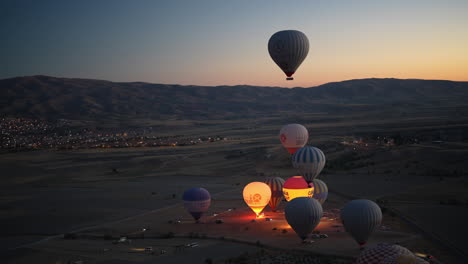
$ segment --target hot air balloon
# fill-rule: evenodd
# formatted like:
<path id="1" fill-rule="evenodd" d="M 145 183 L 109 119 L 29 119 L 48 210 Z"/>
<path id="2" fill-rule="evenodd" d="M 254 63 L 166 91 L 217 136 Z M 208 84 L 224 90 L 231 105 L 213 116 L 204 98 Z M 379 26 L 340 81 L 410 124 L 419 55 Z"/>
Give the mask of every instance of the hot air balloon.
<path id="1" fill-rule="evenodd" d="M 258 216 L 259 214 L 269 202 L 272 194 L 270 187 L 266 184 L 262 182 L 252 182 L 244 187 L 243 194 L 244 200 L 247 204 L 256 214 Z"/>
<path id="2" fill-rule="evenodd" d="M 197 222 L 199 220 L 203 213 L 207 211 L 209 207 L 211 202 L 211 198 L 209 193 L 206 189 L 194 187 L 185 191 L 183 195 L 184 206 Z"/>
<path id="3" fill-rule="evenodd" d="M 293 80 L 292 76 L 307 56 L 309 49 L 309 42 L 306 35 L 300 31 L 294 30 L 285 30 L 277 32 L 270 37 L 268 44 L 268 50 L 270 55 L 273 60 L 281 69 L 286 75 L 288 80 Z"/>
<path id="4" fill-rule="evenodd" d="M 387 257 L 381 262 L 379 263 L 384 264 L 428 264 L 430 263 L 412 254 L 412 252 L 410 256 L 407 252 L 406 254 L 398 254 L 391 256 Z"/>
<path id="5" fill-rule="evenodd" d="M 307 143 L 309 135 L 307 129 L 303 126 L 299 124 L 289 124 L 282 127 L 280 131 L 280 140 L 283 146 L 287 149 L 290 154 L 294 154 L 298 149 L 302 147 Z"/>
<path id="6" fill-rule="evenodd" d="M 288 223 L 302 240 L 305 240 L 307 237 L 319 223 L 323 213 L 322 207 L 318 201 L 312 198 L 308 197 L 298 197 L 288 202 L 285 208 L 285 217 Z"/>
<path id="7" fill-rule="evenodd" d="M 293 167 L 299 170 L 299 174 L 302 175 L 307 182 L 310 182 L 318 176 L 324 167 L 326 161 L 324 153 L 319 149 L 315 147 L 310 146 L 306 146 L 299 149 L 294 153 L 292 157 L 292 161 Z"/>
<path id="8" fill-rule="evenodd" d="M 322 205 L 326 200 L 328 196 L 328 188 L 326 184 L 322 181 L 318 179 L 314 179 L 312 182 L 314 186 L 314 191 L 313 198 L 317 199 Z"/>
<path id="9" fill-rule="evenodd" d="M 356 264 L 381 264 L 384 259 L 391 257 L 395 255 L 413 255 L 413 253 L 407 249 L 398 245 L 384 243 L 380 243 L 375 246 L 368 248 L 364 249 L 356 260 Z"/>
<path id="10" fill-rule="evenodd" d="M 282 199 L 283 199 L 283 192 L 282 190 L 285 180 L 279 177 L 270 177 L 265 180 L 265 183 L 270 187 L 271 191 L 271 198 L 268 204 L 273 211 L 276 211 L 276 209 L 279 205 L 280 204 Z"/>
<path id="11" fill-rule="evenodd" d="M 372 201 L 363 199 L 359 199 L 357 200 L 353 200 L 347 203 L 341 211 L 341 218 L 344 226 L 346 230 L 357 242 L 361 247 L 365 244 L 372 233 L 380 226 L 382 219 L 382 213 L 380 208 L 377 204 Z"/>
<path id="12" fill-rule="evenodd" d="M 283 194 L 286 200 L 290 201 L 295 198 L 300 197 L 312 197 L 314 192 L 314 187 L 313 183 L 309 184 L 306 182 L 302 176 L 294 176 L 286 180 L 283 186 Z"/>

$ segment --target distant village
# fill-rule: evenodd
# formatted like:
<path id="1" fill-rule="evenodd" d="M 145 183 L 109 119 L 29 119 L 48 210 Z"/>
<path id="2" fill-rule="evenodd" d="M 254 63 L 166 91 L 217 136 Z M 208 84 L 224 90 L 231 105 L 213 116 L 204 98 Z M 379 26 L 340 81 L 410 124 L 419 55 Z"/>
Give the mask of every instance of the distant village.
<path id="1" fill-rule="evenodd" d="M 193 145 L 205 142 L 211 142 L 228 140 L 227 138 L 215 135 L 211 136 L 193 137 L 187 137 L 183 135 L 165 136 L 157 136 L 145 129 L 128 129 L 121 131 L 108 129 L 98 130 L 83 128 L 78 129 L 71 127 L 69 121 L 61 119 L 54 123 L 41 120 L 25 118 L 0 118 L 0 149 L 7 150 L 22 150 L 51 149 L 64 150 L 94 148 L 118 148 L 141 147 L 169 147 Z"/>

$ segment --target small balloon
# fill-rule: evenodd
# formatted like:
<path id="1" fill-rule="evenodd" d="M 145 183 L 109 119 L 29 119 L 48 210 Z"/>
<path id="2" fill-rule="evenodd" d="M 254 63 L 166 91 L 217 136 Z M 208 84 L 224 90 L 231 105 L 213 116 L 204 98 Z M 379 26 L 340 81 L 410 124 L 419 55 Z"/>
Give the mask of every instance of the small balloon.
<path id="1" fill-rule="evenodd" d="M 198 221 L 202 215 L 204 213 L 207 211 L 211 203 L 211 197 L 209 193 L 206 189 L 194 187 L 185 191 L 183 195 L 184 206 L 194 219 Z"/>
<path id="2" fill-rule="evenodd" d="M 270 187 L 266 184 L 262 182 L 252 182 L 244 187 L 243 192 L 243 198 L 246 203 L 255 213 L 258 216 L 271 199 L 271 191 Z"/>
<path id="3" fill-rule="evenodd" d="M 281 202 L 283 198 L 283 190 L 282 190 L 285 180 L 279 177 L 270 177 L 265 180 L 265 182 L 270 188 L 272 193 L 271 198 L 268 204 L 273 211 L 275 211 Z"/>
<path id="4" fill-rule="evenodd" d="M 282 127 L 280 131 L 280 141 L 290 154 L 294 154 L 298 149 L 303 147 L 307 143 L 309 135 L 307 129 L 303 126 L 299 124 L 289 124 Z"/>

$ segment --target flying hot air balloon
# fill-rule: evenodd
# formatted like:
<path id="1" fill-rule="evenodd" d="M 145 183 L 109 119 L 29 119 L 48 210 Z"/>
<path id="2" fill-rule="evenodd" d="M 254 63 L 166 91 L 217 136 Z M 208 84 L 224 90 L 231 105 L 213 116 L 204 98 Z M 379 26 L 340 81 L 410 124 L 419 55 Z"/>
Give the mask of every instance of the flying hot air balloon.
<path id="1" fill-rule="evenodd" d="M 194 219 L 198 222 L 203 213 L 207 211 L 209 207 L 211 202 L 211 198 L 210 194 L 206 189 L 194 187 L 185 191 L 183 195 L 184 206 L 188 212 L 192 215 Z"/>
<path id="2" fill-rule="evenodd" d="M 243 194 L 244 200 L 249 207 L 255 212 L 257 217 L 259 214 L 269 202 L 272 194 L 270 187 L 266 184 L 262 182 L 252 182 L 245 186 L 243 190 Z"/>
<path id="3" fill-rule="evenodd" d="M 282 127 L 279 134 L 280 140 L 283 146 L 287 149 L 290 154 L 294 154 L 298 149 L 303 147 L 307 143 L 309 135 L 307 129 L 303 126 L 299 124 L 289 124 Z"/>
<path id="4" fill-rule="evenodd" d="M 317 199 L 322 205 L 326 200 L 328 196 L 328 188 L 324 181 L 318 179 L 314 179 L 312 182 L 314 186 L 314 189 L 313 198 Z"/>
<path id="5" fill-rule="evenodd" d="M 325 165 L 326 161 L 324 153 L 319 149 L 315 147 L 310 146 L 306 146 L 299 149 L 294 153 L 292 157 L 292 161 L 293 167 L 299 170 L 299 174 L 302 175 L 307 182 L 310 182 L 318 176 L 323 169 Z"/>
<path id="6" fill-rule="evenodd" d="M 357 242 L 361 247 L 365 244 L 372 233 L 380 226 L 382 219 L 382 213 L 380 207 L 374 202 L 369 200 L 363 199 L 359 199 L 357 200 L 353 200 L 347 203 L 341 210 L 341 218 L 344 226 L 346 230 Z"/>
<path id="7" fill-rule="evenodd" d="M 298 197 L 312 197 L 314 192 L 314 186 L 312 183 L 310 184 L 307 183 L 302 176 L 294 176 L 286 180 L 283 186 L 283 194 L 285 198 L 288 202 Z"/>
<path id="8" fill-rule="evenodd" d="M 323 211 L 322 207 L 318 201 L 312 198 L 308 197 L 298 197 L 288 202 L 285 208 L 285 217 L 288 223 L 302 240 L 305 240 L 307 237 L 319 223 L 323 215 Z"/>
<path id="9" fill-rule="evenodd" d="M 407 249 L 401 246 L 393 244 L 384 243 L 380 243 L 375 246 L 368 248 L 364 249 L 360 254 L 356 260 L 356 264 L 380 264 L 387 258 L 398 255 L 413 255 L 413 253 Z"/>
<path id="10" fill-rule="evenodd" d="M 299 31 L 295 30 L 286 30 L 277 32 L 270 37 L 268 44 L 268 50 L 270 55 L 273 60 L 281 69 L 286 75 L 288 80 L 293 80 L 292 76 L 307 56 L 309 49 L 309 42 L 307 36 L 303 33 Z"/>
<path id="11" fill-rule="evenodd" d="M 281 202 L 283 198 L 283 192 L 282 190 L 285 180 L 279 177 L 270 177 L 265 180 L 265 183 L 270 187 L 271 191 L 271 198 L 268 204 L 273 211 L 276 211 L 276 209 L 279 205 Z"/>

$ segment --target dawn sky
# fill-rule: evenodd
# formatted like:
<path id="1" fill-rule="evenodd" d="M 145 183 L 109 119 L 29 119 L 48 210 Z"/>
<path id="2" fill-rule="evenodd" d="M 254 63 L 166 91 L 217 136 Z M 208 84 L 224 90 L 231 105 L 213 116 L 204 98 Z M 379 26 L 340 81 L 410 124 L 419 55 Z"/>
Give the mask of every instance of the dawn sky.
<path id="1" fill-rule="evenodd" d="M 208 85 L 231 85 L 242 84 L 292 87 L 297 86 L 309 87 L 328 82 L 350 79 L 377 77 L 468 80 L 468 1 L 311 1 L 221 1 L 190 0 L 182 1 L 48 1 L 2 0 L 0 4 L 0 33 L 2 37 L 0 49 L 0 78 L 40 74 L 61 77 L 74 77 L 104 79 L 114 81 L 140 81 L 158 83 Z M 272 34 L 283 29 L 296 29 L 306 33 L 310 42 L 309 55 L 294 76 L 295 81 L 287 82 L 283 73 L 269 57 L 267 43 Z"/>

